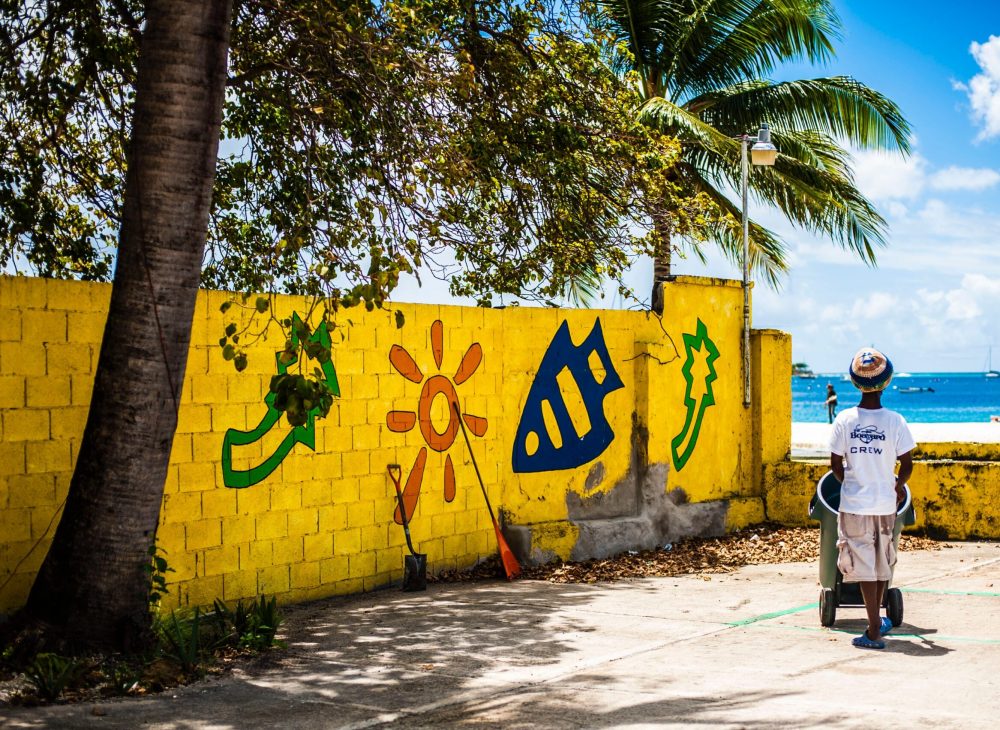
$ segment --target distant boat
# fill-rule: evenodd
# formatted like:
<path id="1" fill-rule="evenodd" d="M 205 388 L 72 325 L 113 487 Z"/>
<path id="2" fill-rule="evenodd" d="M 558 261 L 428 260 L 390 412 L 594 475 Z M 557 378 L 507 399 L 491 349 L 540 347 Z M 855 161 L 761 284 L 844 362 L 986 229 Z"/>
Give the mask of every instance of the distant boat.
<path id="1" fill-rule="evenodd" d="M 933 387 L 906 387 L 904 388 L 899 388 L 897 392 L 908 394 L 924 392 L 935 392 Z"/>
<path id="2" fill-rule="evenodd" d="M 911 373 L 905 372 L 895 373 L 895 378 L 905 378 L 912 377 Z"/>
<path id="3" fill-rule="evenodd" d="M 1000 378 L 1000 372 L 992 369 L 991 357 L 992 347 L 989 347 L 985 373 L 984 372 L 985 377 L 990 378 Z"/>

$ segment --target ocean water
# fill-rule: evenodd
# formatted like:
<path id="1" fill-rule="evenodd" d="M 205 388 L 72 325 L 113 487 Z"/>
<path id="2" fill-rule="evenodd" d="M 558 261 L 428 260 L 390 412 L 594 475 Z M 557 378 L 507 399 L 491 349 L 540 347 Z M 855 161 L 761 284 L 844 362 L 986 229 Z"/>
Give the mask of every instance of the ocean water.
<path id="1" fill-rule="evenodd" d="M 992 416 L 1000 416 L 1000 378 L 988 378 L 982 373 L 929 373 L 897 374 L 883 395 L 882 404 L 899 412 L 911 423 L 956 423 L 989 422 Z M 833 384 L 838 396 L 838 409 L 857 405 L 861 394 L 844 375 L 818 374 L 815 379 L 792 377 L 792 422 L 827 422 L 826 399 L 826 384 Z"/>

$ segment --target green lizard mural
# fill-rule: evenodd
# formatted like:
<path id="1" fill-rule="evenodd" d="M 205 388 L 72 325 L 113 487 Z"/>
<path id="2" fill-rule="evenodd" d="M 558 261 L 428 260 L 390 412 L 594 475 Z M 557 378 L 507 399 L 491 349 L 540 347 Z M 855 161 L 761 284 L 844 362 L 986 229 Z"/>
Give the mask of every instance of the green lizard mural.
<path id="1" fill-rule="evenodd" d="M 687 410 L 683 426 L 679 434 L 672 439 L 671 444 L 675 470 L 681 471 L 688 461 L 696 445 L 705 412 L 708 407 L 715 404 L 712 383 L 718 378 L 713 364 L 719 357 L 719 351 L 708 335 L 707 328 L 699 318 L 695 335 L 684 333 L 683 338 L 686 358 L 681 370 L 687 384 L 684 401 Z M 696 380 L 692 372 L 693 367 L 698 359 L 704 362 L 704 376 Z"/>
<path id="2" fill-rule="evenodd" d="M 274 407 L 276 393 L 270 392 L 263 398 L 268 410 L 256 428 L 249 431 L 230 429 L 226 431 L 223 442 L 222 457 L 223 480 L 226 487 L 235 488 L 245 488 L 263 481 L 278 467 L 297 442 L 315 451 L 315 418 L 319 411 L 319 407 L 309 410 L 305 424 L 293 427 L 274 452 L 261 463 L 246 470 L 235 470 L 232 465 L 232 446 L 244 446 L 255 442 L 264 437 L 281 419 L 282 411 Z M 331 392 L 339 398 L 340 392 L 336 372 L 332 362 L 328 360 L 320 364 L 324 379 Z M 309 338 L 309 342 L 317 342 L 329 351 L 331 342 L 327 326 L 324 321 Z M 282 352 L 275 355 L 278 375 L 283 374 L 298 361 L 297 357 L 282 363 Z M 301 318 L 294 313 L 291 339 L 293 348 L 298 346 L 297 332 L 301 325 Z"/>

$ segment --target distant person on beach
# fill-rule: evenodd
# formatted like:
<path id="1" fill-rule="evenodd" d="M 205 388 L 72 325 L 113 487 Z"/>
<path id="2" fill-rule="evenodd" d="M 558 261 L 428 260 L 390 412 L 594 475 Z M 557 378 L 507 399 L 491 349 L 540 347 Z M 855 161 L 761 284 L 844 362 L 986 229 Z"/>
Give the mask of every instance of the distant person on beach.
<path id="1" fill-rule="evenodd" d="M 829 423 L 833 424 L 834 416 L 836 415 L 837 397 L 834 387 L 831 383 L 827 383 L 827 394 L 826 403 L 828 411 L 828 415 Z"/>
<path id="2" fill-rule="evenodd" d="M 904 417 L 880 404 L 882 393 L 892 378 L 893 366 L 887 356 L 871 347 L 857 351 L 848 370 L 852 383 L 862 392 L 859 406 L 842 410 L 835 419 L 830 437 L 831 471 L 842 483 L 838 521 L 838 567 L 845 583 L 859 582 L 868 618 L 868 629 L 853 640 L 854 646 L 872 649 L 885 649 L 883 637 L 893 626 L 889 618 L 880 618 L 880 607 L 896 561 L 896 551 L 893 538 L 896 511 L 905 499 L 904 485 L 912 472 L 912 451 L 916 445 Z M 898 475 L 893 474 L 897 458 L 900 464 Z"/>

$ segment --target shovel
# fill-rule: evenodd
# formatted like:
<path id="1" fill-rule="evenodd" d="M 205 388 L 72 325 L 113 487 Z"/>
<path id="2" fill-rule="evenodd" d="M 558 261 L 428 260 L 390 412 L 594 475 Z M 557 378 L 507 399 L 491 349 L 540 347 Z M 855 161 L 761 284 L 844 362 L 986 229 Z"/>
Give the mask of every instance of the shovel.
<path id="1" fill-rule="evenodd" d="M 410 554 L 404 556 L 404 570 L 402 590 L 408 592 L 426 590 L 427 584 L 426 570 L 427 566 L 427 554 L 417 554 L 413 547 L 410 534 L 407 514 L 400 486 L 401 468 L 399 464 L 388 464 L 387 469 L 395 488 L 406 541 Z"/>

